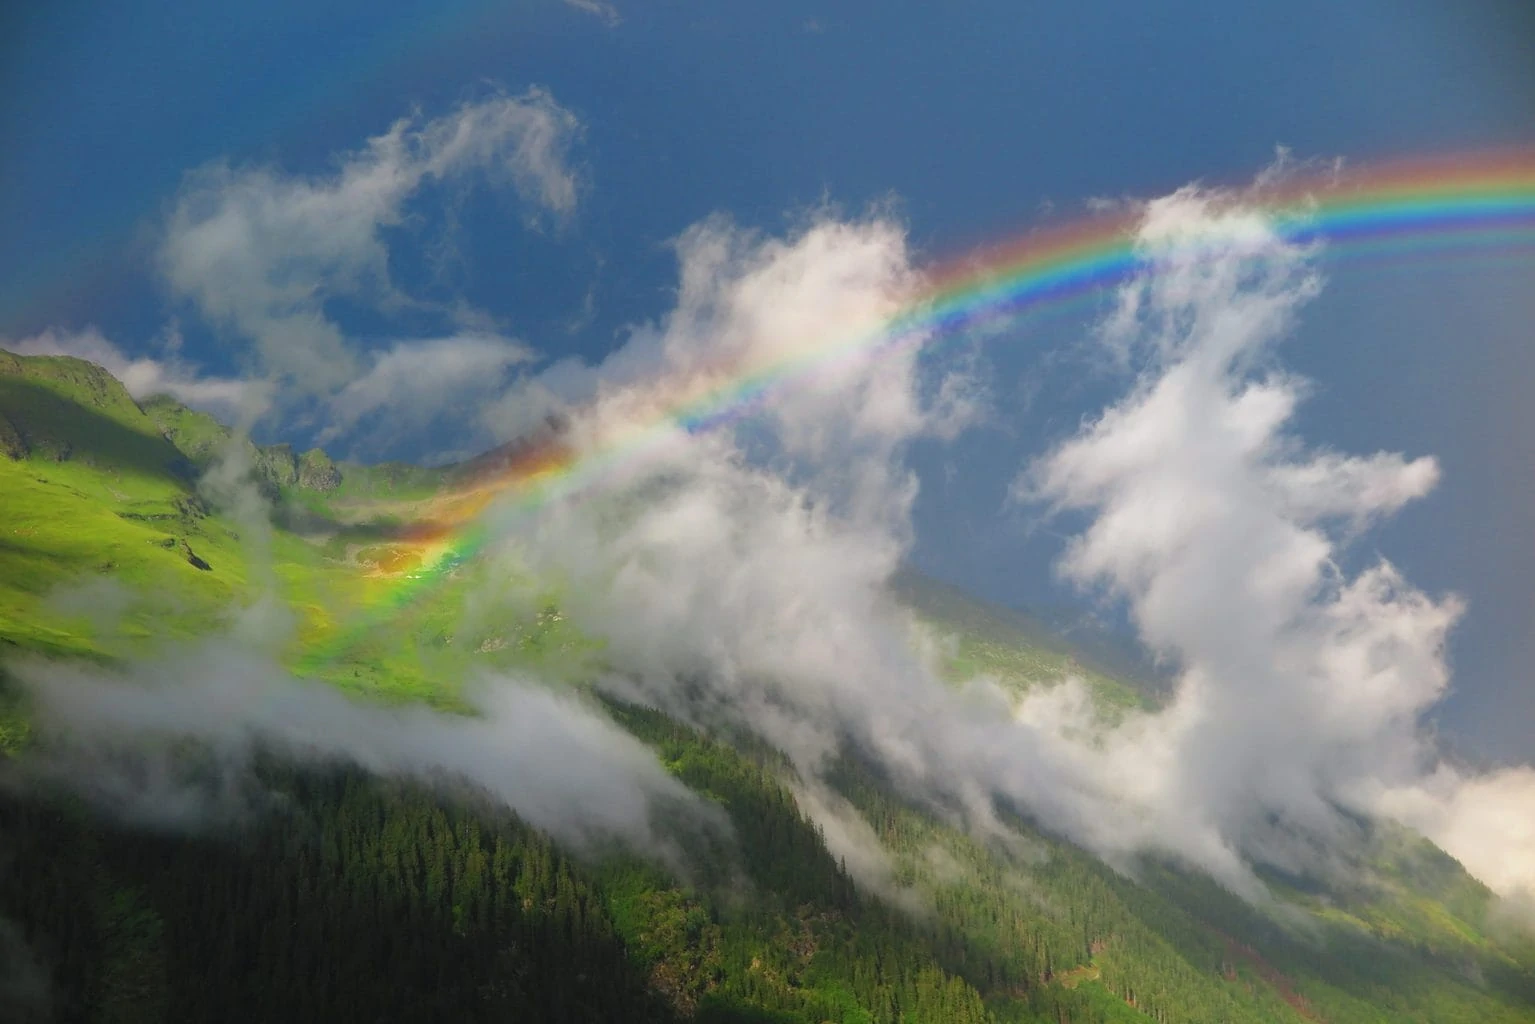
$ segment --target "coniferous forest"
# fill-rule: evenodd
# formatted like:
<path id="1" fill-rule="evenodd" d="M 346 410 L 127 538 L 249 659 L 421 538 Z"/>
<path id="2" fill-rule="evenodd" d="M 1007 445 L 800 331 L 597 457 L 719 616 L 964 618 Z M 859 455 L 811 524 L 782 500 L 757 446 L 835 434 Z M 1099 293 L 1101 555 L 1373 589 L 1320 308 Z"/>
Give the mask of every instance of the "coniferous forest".
<path id="1" fill-rule="evenodd" d="M 977 847 L 878 789 L 871 770 L 845 764 L 846 788 L 891 848 L 928 851 L 908 862 L 910 893 L 930 893 L 926 903 L 900 906 L 858 889 L 770 769 L 649 711 L 614 709 L 693 786 L 727 808 L 736 841 L 690 852 L 686 877 L 623 851 L 574 858 L 470 790 L 381 781 L 344 767 L 299 771 L 268 758 L 259 771 L 264 808 L 188 836 L 110 824 L 70 798 L 8 794 L 0 808 L 6 855 L 0 866 L 0 912 L 19 929 L 34 970 L 46 976 L 47 999 L 18 1002 L 11 1019 L 75 1021 L 791 1021 L 946 1022 L 1015 1021 L 1529 1021 L 1535 978 L 1511 959 L 1368 937 L 1294 936 L 1201 878 L 1162 868 L 1133 881 L 1038 833 L 1023 865 Z M 1419 871 L 1454 876 L 1427 854 Z"/>

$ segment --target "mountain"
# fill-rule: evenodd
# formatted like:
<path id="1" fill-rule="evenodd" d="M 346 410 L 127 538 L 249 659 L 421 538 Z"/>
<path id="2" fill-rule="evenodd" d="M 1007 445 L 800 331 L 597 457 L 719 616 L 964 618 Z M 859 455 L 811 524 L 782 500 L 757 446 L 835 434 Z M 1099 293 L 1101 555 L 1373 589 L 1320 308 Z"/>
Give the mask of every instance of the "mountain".
<path id="1" fill-rule="evenodd" d="M 1363 867 L 1345 883 L 1270 876 L 1281 909 L 1251 907 L 1200 874 L 1147 860 L 1132 879 L 1004 808 L 1021 842 L 1004 846 L 971 836 L 904 796 L 852 752 L 833 771 L 838 791 L 869 824 L 891 866 L 892 893 L 857 884 L 800 803 L 787 759 L 762 745 L 704 733 L 657 711 L 606 699 L 606 715 L 652 749 L 671 775 L 725 813 L 736 837 L 725 845 L 678 833 L 686 868 L 621 851 L 570 851 L 473 791 L 378 779 L 344 763 L 321 769 L 265 754 L 253 768 L 263 801 L 219 826 L 176 830 L 130 828 L 21 768 L 47 755 L 20 689 L 0 674 L 0 743 L 9 784 L 0 787 L 0 1018 L 8 1021 L 431 1020 L 798 1022 L 1511 1022 L 1535 1020 L 1535 946 L 1499 928 L 1492 894 L 1439 850 L 1405 830 L 1364 822 Z M 471 560 L 431 593 L 380 618 L 365 615 L 399 526 L 450 482 L 481 477 L 519 456 L 509 449 L 461 467 L 360 466 L 280 445 L 243 447 L 243 459 L 276 508 L 273 526 L 245 518 L 199 480 L 230 434 L 223 424 L 163 397 L 137 403 L 104 370 L 78 360 L 0 355 L 0 673 L 9 659 L 123 664 L 164 642 L 225 628 L 229 610 L 274 584 L 294 617 L 286 665 L 365 701 L 467 708 L 449 681 L 488 664 L 583 688 L 602 663 L 602 648 L 560 616 L 558 590 L 530 577 L 498 590 L 493 614 L 465 615 L 471 599 L 483 602 L 487 569 Z M 1113 643 L 1078 644 L 1041 619 L 993 606 L 911 573 L 894 586 L 927 630 L 945 639 L 945 670 L 956 680 L 982 673 L 1016 690 L 1078 674 L 1108 714 L 1163 700 L 1164 683 L 1113 656 Z M 270 528 L 271 583 L 250 554 L 253 534 Z M 177 751 L 179 770 L 201 771 L 198 750 Z"/>

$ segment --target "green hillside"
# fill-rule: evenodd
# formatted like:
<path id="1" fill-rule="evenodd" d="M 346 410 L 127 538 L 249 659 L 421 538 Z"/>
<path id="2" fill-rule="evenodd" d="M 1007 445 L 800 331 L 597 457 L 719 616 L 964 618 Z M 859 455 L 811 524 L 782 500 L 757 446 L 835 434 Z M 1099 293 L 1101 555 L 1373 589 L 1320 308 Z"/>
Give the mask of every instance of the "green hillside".
<path id="1" fill-rule="evenodd" d="M 612 718 L 653 750 L 675 778 L 725 811 L 735 831 L 730 843 L 678 833 L 690 866 L 682 873 L 620 851 L 579 858 L 466 787 L 448 794 L 339 767 L 305 770 L 264 755 L 257 771 L 270 800 L 228 826 L 187 834 L 134 830 L 94 817 L 77 799 L 39 787 L 0 786 L 0 924 L 0 958 L 0 1021 L 330 1021 L 983 1022 L 1535 1022 L 1535 947 L 1494 927 L 1491 894 L 1431 844 L 1398 829 L 1374 827 L 1366 870 L 1347 888 L 1276 877 L 1270 883 L 1293 912 L 1276 916 L 1248 906 L 1204 877 L 1148 861 L 1133 881 L 1004 807 L 1021 840 L 1003 847 L 963 833 L 904 797 L 852 753 L 836 765 L 834 785 L 869 823 L 893 865 L 898 899 L 861 889 L 796 802 L 793 772 L 775 751 L 703 734 L 654 710 L 607 701 Z M 36 754 L 24 701 L 3 683 L 7 656 L 118 662 L 163 642 L 216 630 L 269 583 L 250 546 L 269 526 L 237 519 L 199 486 L 201 473 L 230 441 L 226 427 L 165 397 L 136 404 L 109 374 L 76 359 L 0 357 L 0 759 Z M 296 619 L 283 656 L 293 671 L 332 682 L 358 699 L 463 707 L 454 683 L 476 664 L 516 669 L 582 688 L 605 666 L 603 650 L 559 615 L 559 594 L 532 577 L 489 584 L 489 568 L 471 562 L 444 585 L 388 616 L 376 615 L 381 558 L 396 525 L 456 472 L 395 465 L 364 467 L 280 446 L 250 446 L 243 454 L 274 509 L 270 546 L 276 588 Z M 938 640 L 953 679 L 984 674 L 1021 690 L 1073 673 L 1086 680 L 1108 716 L 1159 700 L 1156 683 L 1124 678 L 1031 620 L 911 575 L 897 589 Z"/>

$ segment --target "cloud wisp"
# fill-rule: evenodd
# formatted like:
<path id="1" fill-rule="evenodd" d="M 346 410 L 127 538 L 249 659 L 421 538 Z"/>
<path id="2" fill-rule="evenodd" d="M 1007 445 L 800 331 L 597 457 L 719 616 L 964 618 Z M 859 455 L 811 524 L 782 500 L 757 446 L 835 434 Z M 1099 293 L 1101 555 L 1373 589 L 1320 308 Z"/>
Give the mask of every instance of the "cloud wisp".
<path id="1" fill-rule="evenodd" d="M 23 661 L 8 667 L 32 696 L 42 748 L 21 765 L 32 776 L 63 782 L 111 812 L 137 822 L 170 827 L 196 827 L 253 809 L 254 757 L 264 749 L 301 764 L 346 763 L 382 776 L 409 777 L 428 784 L 470 784 L 575 850 L 591 850 L 616 841 L 670 861 L 680 858 L 672 836 L 657 827 L 658 815 L 712 829 L 725 827 L 635 739 L 577 697 L 514 678 L 486 676 L 467 691 L 476 715 L 455 715 L 422 708 L 388 708 L 359 702 L 326 685 L 295 680 L 258 646 L 227 636 L 169 652 L 116 673 L 81 665 Z M 186 738 L 205 744 L 208 760 L 187 759 Z"/>
<path id="2" fill-rule="evenodd" d="M 69 355 L 99 364 L 120 379 L 136 400 L 162 394 L 247 427 L 274 411 L 314 429 L 316 443 L 349 445 L 360 458 L 392 454 L 391 445 L 434 432 L 460 434 L 452 453 L 469 455 L 494 442 L 479 411 L 505 391 L 514 369 L 534 356 L 524 344 L 501 333 L 494 319 L 458 300 L 434 303 L 407 295 L 391 278 L 389 232 L 421 215 L 418 199 L 431 186 L 461 187 L 473 182 L 506 187 L 518 196 L 530 224 L 573 217 L 583 186 L 569 153 L 584 130 L 578 117 L 536 86 L 517 96 L 498 91 L 436 118 L 405 117 L 355 151 L 337 155 L 332 172 L 304 177 L 266 166 L 208 165 L 188 175 L 167 213 L 156 266 L 170 293 L 205 325 L 223 333 L 241 364 L 242 377 L 208 376 L 180 355 L 180 335 L 174 330 L 154 354 L 130 354 L 93 327 L 78 331 L 48 330 L 34 337 L 0 344 L 23 355 Z M 337 301 L 390 317 L 403 313 L 425 314 L 449 325 L 440 336 L 407 335 L 363 344 L 337 321 Z"/>
<path id="3" fill-rule="evenodd" d="M 562 0 L 566 5 L 570 7 L 597 18 L 610 28 L 615 27 L 622 23 L 622 17 L 619 11 L 614 5 L 603 0 Z"/>
<path id="4" fill-rule="evenodd" d="M 1077 757 L 1077 767 L 1109 791 L 1135 795 L 1148 842 L 1209 866 L 1224 861 L 1228 883 L 1248 861 L 1304 873 L 1326 869 L 1329 858 L 1346 854 L 1353 827 L 1341 810 L 1393 817 L 1420 829 L 1503 894 L 1534 886 L 1535 826 L 1526 802 L 1535 778 L 1527 769 L 1469 778 L 1442 764 L 1423 719 L 1449 687 L 1444 640 L 1463 609 L 1454 595 L 1435 598 L 1415 588 L 1383 557 L 1352 574 L 1342 568 L 1349 543 L 1372 523 L 1430 492 L 1439 478 L 1435 460 L 1385 452 L 1359 457 L 1305 446 L 1289 427 L 1307 386 L 1278 365 L 1273 348 L 1320 286 L 1305 249 L 1280 242 L 1240 196 L 1187 189 L 1147 205 L 1138 240 L 1149 272 L 1123 291 L 1106 339 L 1144 368 L 1129 394 L 1029 469 L 1015 493 L 1090 517 L 1059 563 L 1065 579 L 1125 602 L 1144 644 L 1179 668 L 1179 683 L 1169 707 L 1104 737 L 1099 757 Z"/>
<path id="5" fill-rule="evenodd" d="M 403 118 L 355 152 L 342 157 L 334 174 L 300 178 L 269 167 L 207 166 L 189 176 L 171 210 L 160 255 L 161 268 L 173 295 L 191 304 L 205 319 L 255 347 L 259 371 L 324 395 L 356 377 L 358 356 L 326 309 L 327 301 L 344 297 L 386 306 L 408 302 L 392 285 L 383 229 L 403 223 L 409 200 L 427 183 L 453 183 L 473 175 L 512 186 L 530 210 L 565 218 L 576 209 L 579 182 L 567 162 L 568 149 L 581 130 L 580 122 L 545 90 L 534 88 L 520 95 L 495 94 L 435 119 Z"/>
<path id="6" fill-rule="evenodd" d="M 1180 669 L 1179 685 L 1169 707 L 1106 738 L 1104 756 L 1075 759 L 1104 792 L 1130 794 L 1140 806 L 1140 839 L 1219 870 L 1231 884 L 1246 859 L 1303 872 L 1318 866 L 1294 860 L 1346 838 L 1347 822 L 1337 811 L 1359 779 L 1412 771 L 1423 753 L 1416 718 L 1442 693 L 1447 681 L 1441 648 L 1460 607 L 1453 597 L 1437 602 L 1411 588 L 1384 560 L 1349 579 L 1337 565 L 1345 536 L 1428 491 L 1438 478 L 1434 461 L 1384 454 L 1361 458 L 1307 450 L 1286 431 L 1304 387 L 1274 364 L 1272 348 L 1319 286 L 1305 251 L 1281 242 L 1238 199 L 1189 189 L 1148 205 L 1138 239 L 1150 270 L 1122 292 L 1106 338 L 1144 370 L 1129 394 L 1030 469 L 1015 485 L 1016 495 L 1088 514 L 1090 523 L 1070 544 L 1059 567 L 1066 579 L 1125 602 L 1143 642 Z M 1044 720 L 1062 709 L 1040 702 L 1023 710 Z"/>
<path id="7" fill-rule="evenodd" d="M 515 340 L 488 334 L 468 334 L 438 339 L 398 343 L 391 348 L 373 353 L 367 370 L 339 390 L 326 404 L 326 425 L 315 438 L 322 446 L 338 439 L 358 438 L 367 452 L 386 452 L 396 443 L 422 434 L 444 419 L 452 419 L 459 428 L 460 442 L 467 444 L 486 435 L 475 436 L 473 424 L 462 425 L 462 410 L 478 408 L 501 397 L 510 382 L 508 373 L 536 357 L 532 350 Z"/>

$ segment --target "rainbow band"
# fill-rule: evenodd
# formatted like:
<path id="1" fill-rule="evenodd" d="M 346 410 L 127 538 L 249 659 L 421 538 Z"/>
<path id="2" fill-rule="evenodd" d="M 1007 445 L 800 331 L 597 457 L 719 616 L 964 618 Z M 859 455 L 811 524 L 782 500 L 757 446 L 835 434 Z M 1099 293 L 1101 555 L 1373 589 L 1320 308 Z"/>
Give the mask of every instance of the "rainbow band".
<path id="1" fill-rule="evenodd" d="M 441 500 L 442 509 L 400 540 L 418 551 L 414 569 L 399 576 L 379 613 L 400 608 L 424 588 L 482 550 L 492 534 L 484 522 L 488 509 L 529 509 L 591 486 L 659 444 L 677 427 L 692 432 L 714 430 L 740 421 L 781 391 L 843 360 L 876 358 L 885 350 L 944 342 L 975 328 L 1074 308 L 1096 300 L 1146 270 L 1145 258 L 1133 245 L 1139 211 L 1083 220 L 975 251 L 928 272 L 928 287 L 899 315 L 870 334 L 813 345 L 772 365 L 723 367 L 708 380 L 682 380 L 659 412 L 584 452 L 551 440 L 531 445 L 500 470 Z M 1323 259 L 1386 262 L 1479 254 L 1535 256 L 1535 150 L 1396 162 L 1352 173 L 1295 177 L 1243 197 L 1245 203 L 1269 211 L 1279 237 L 1299 244 L 1319 244 Z"/>

